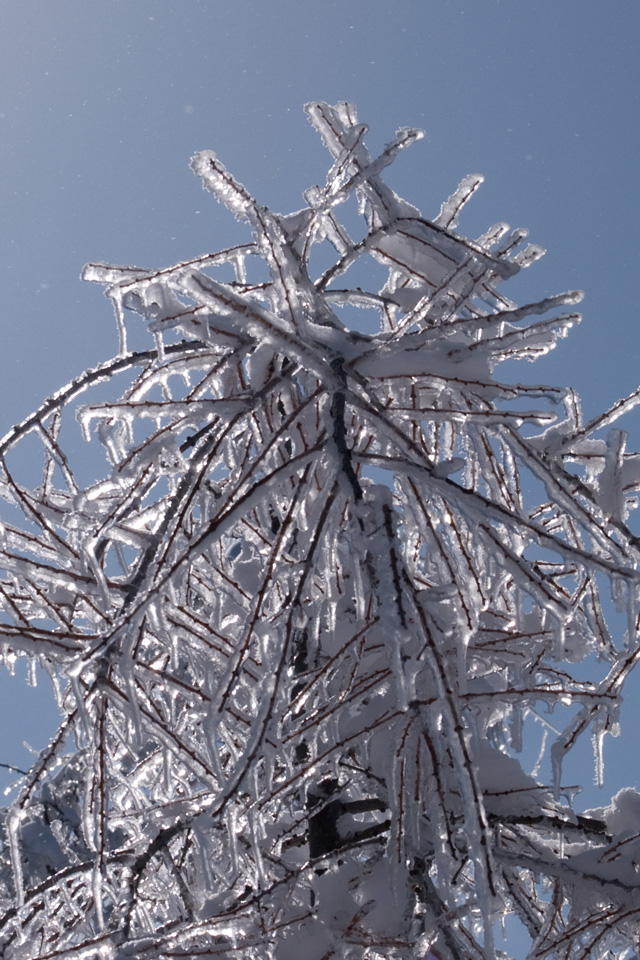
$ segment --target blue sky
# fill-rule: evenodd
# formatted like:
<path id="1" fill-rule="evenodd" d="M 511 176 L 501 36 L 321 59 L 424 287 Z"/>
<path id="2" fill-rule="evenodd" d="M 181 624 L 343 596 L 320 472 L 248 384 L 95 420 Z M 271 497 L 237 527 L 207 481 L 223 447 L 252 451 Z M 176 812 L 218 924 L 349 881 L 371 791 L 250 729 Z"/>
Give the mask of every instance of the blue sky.
<path id="1" fill-rule="evenodd" d="M 244 234 L 230 216 L 205 194 L 187 164 L 194 151 L 210 147 L 259 200 L 282 212 L 299 208 L 304 187 L 324 180 L 328 156 L 301 110 L 307 99 L 353 100 L 372 129 L 367 143 L 375 151 L 402 125 L 424 126 L 428 136 L 398 160 L 386 179 L 430 217 L 466 173 L 483 172 L 487 181 L 465 211 L 459 229 L 473 237 L 498 220 L 530 228 L 530 239 L 548 248 L 548 256 L 508 286 L 521 303 L 572 288 L 585 288 L 584 322 L 551 357 L 521 371 L 530 379 L 577 386 L 588 417 L 639 385 L 640 369 L 635 282 L 638 257 L 638 201 L 635 186 L 639 140 L 638 0 L 420 0 L 32 0 L 2 4 L 0 39 L 0 325 L 0 434 L 85 367 L 111 357 L 117 350 L 115 324 L 100 288 L 77 280 L 83 264 L 91 259 L 158 267 L 233 243 Z M 0 763 L 28 764 L 22 740 L 44 747 L 56 716 L 45 681 L 34 691 L 0 671 Z M 607 743 L 607 789 L 588 800 L 596 805 L 625 783 L 640 787 L 640 752 L 632 728 L 630 735 Z M 638 680 L 621 717 L 633 728 L 640 718 Z M 626 425 L 640 447 L 640 416 Z M 588 782 L 592 774 L 585 768 L 574 775 Z"/>

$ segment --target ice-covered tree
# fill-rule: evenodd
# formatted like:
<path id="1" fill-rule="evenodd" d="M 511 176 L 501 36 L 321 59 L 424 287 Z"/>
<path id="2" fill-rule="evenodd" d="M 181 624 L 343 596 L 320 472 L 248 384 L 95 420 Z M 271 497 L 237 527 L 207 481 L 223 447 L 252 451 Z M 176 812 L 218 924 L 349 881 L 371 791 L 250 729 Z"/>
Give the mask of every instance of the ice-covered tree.
<path id="1" fill-rule="evenodd" d="M 513 913 L 531 939 L 531 957 L 627 957 L 640 932 L 640 795 L 624 791 L 599 812 L 579 816 L 563 776 L 563 757 L 590 732 L 600 779 L 602 738 L 616 728 L 621 688 L 638 657 L 640 551 L 626 519 L 640 481 L 640 457 L 626 453 L 626 433 L 609 425 L 639 399 L 637 394 L 585 425 L 573 390 L 513 383 L 493 375 L 503 360 L 531 360 L 551 349 L 576 320 L 574 292 L 516 307 L 500 285 L 544 252 L 501 223 L 474 241 L 455 232 L 457 216 L 482 179 L 468 176 L 431 221 L 382 182 L 382 171 L 421 131 L 402 129 L 377 159 L 370 158 L 352 105 L 312 103 L 306 112 L 333 157 L 326 184 L 308 189 L 303 210 L 284 216 L 259 205 L 210 151 L 195 155 L 191 166 L 207 188 L 250 228 L 246 243 L 159 270 L 89 264 L 83 278 L 108 285 L 120 336 L 119 356 L 69 383 L 1 441 L 0 640 L 6 664 L 25 656 L 49 671 L 64 716 L 58 733 L 22 781 L 4 815 L 0 864 L 0 945 L 4 958 L 299 960 L 476 959 L 493 957 L 496 924 Z M 152 337 L 145 351 L 128 349 L 128 325 L 145 323 Z"/>

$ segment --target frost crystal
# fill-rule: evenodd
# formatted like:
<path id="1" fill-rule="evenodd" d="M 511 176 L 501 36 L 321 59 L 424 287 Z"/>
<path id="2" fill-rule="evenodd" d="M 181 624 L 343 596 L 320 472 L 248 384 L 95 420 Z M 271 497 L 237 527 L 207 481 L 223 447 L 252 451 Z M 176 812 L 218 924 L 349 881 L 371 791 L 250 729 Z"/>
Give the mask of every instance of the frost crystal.
<path id="1" fill-rule="evenodd" d="M 640 457 L 627 453 L 625 432 L 608 426 L 639 400 L 636 394 L 585 426 L 573 390 L 517 384 L 493 376 L 499 362 L 540 357 L 577 321 L 575 291 L 519 307 L 504 296 L 500 285 L 543 253 L 500 223 L 475 241 L 453 231 L 461 210 L 483 178 L 467 176 L 431 222 L 384 184 L 381 172 L 422 132 L 403 128 L 377 159 L 370 158 L 353 105 L 312 103 L 306 111 L 334 159 L 326 183 L 306 191 L 307 207 L 285 217 L 260 206 L 209 150 L 195 156 L 191 167 L 209 191 L 252 230 L 246 243 L 161 270 L 90 264 L 83 278 L 105 284 L 115 309 L 122 351 L 66 386 L 1 441 L 0 636 L 6 662 L 21 654 L 39 661 L 53 677 L 65 720 L 4 813 L 4 846 L 0 859 L 0 944 L 7 960 L 61 957 L 355 960 L 491 958 L 496 922 L 514 912 L 530 937 L 534 957 L 622 957 L 639 932 L 638 796 L 619 795 L 601 816 L 575 814 L 561 770 L 564 756 L 588 730 L 600 756 L 604 734 L 615 730 L 621 687 L 638 654 L 638 544 L 626 524 L 640 481 Z M 143 320 L 153 337 L 145 352 L 127 349 L 127 325 Z M 337 217 L 355 202 L 363 219 L 353 238 Z"/>

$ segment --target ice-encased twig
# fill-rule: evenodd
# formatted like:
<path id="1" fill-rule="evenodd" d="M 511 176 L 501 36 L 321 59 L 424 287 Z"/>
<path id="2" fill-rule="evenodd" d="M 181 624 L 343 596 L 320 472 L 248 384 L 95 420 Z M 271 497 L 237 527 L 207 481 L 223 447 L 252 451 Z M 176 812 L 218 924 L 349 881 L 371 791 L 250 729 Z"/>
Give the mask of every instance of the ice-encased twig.
<path id="1" fill-rule="evenodd" d="M 640 461 L 623 434 L 593 435 L 637 402 L 635 394 L 583 428 L 578 399 L 570 389 L 498 381 L 493 367 L 507 358 L 534 358 L 552 348 L 579 317 L 559 312 L 582 297 L 574 291 L 517 307 L 499 286 L 542 255 L 522 231 L 497 224 L 476 240 L 454 231 L 457 217 L 482 178 L 468 177 L 431 220 L 385 185 L 382 172 L 421 132 L 403 127 L 377 158 L 370 157 L 353 105 L 313 103 L 306 110 L 333 157 L 326 185 L 305 192 L 306 208 L 281 216 L 260 205 L 210 151 L 191 162 L 204 185 L 253 231 L 247 242 L 159 269 L 88 264 L 82 277 L 104 284 L 116 312 L 122 355 L 72 381 L 0 441 L 0 649 L 8 664 L 19 654 L 39 659 L 56 678 L 65 721 L 24 782 L 6 822 L 8 847 L 0 855 L 0 945 L 7 959 L 99 954 L 160 960 L 180 954 L 283 960 L 306 953 L 406 960 L 424 945 L 442 960 L 491 958 L 493 921 L 515 911 L 543 956 L 560 944 L 569 960 L 576 936 L 607 950 L 638 934 L 627 905 L 637 894 L 634 843 L 620 842 L 563 798 L 562 759 L 588 731 L 601 740 L 615 726 L 622 683 L 637 662 L 638 544 L 626 523 L 640 482 Z M 354 193 L 364 217 L 354 239 L 338 219 L 342 204 Z M 126 353 L 128 324 L 146 324 L 154 348 Z M 605 582 L 627 617 L 622 629 L 599 598 Z M 541 709 L 554 708 L 555 745 L 537 735 Z M 352 331 L 346 320 L 354 307 L 373 316 L 368 333 Z M 336 255 L 318 279 L 310 264 L 320 243 Z M 583 663 L 606 661 L 607 675 L 585 680 Z M 527 776 L 515 756 L 531 748 L 537 765 Z M 219 268 L 231 264 L 235 280 L 220 280 Z"/>

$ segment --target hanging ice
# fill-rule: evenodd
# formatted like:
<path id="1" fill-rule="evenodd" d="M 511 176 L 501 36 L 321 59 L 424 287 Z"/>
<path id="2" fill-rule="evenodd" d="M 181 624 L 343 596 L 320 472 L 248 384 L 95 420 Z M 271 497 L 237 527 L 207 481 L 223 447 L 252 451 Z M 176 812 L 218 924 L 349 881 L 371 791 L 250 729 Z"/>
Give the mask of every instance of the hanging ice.
<path id="1" fill-rule="evenodd" d="M 56 679 L 64 717 L 59 733 L 25 778 L 8 813 L 0 862 L 0 944 L 5 958 L 217 956 L 235 960 L 348 957 L 352 960 L 492 958 L 492 925 L 514 911 L 530 934 L 536 957 L 601 957 L 638 937 L 635 799 L 624 791 L 601 809 L 578 815 L 567 800 L 561 761 L 585 734 L 598 743 L 616 727 L 621 687 L 638 657 L 638 542 L 627 525 L 640 485 L 639 462 L 622 430 L 603 431 L 638 400 L 637 392 L 585 426 L 574 391 L 496 378 L 502 362 L 542 356 L 578 321 L 576 290 L 517 307 L 501 286 L 544 252 L 501 222 L 475 240 L 455 231 L 459 215 L 483 178 L 469 175 L 431 220 L 383 183 L 382 172 L 421 132 L 403 127 L 377 158 L 369 155 L 353 105 L 313 103 L 306 110 L 333 157 L 326 184 L 309 188 L 304 209 L 282 216 L 262 207 L 209 150 L 196 154 L 191 165 L 207 189 L 248 227 L 246 243 L 158 270 L 89 264 L 83 278 L 106 285 L 120 333 L 120 355 L 67 385 L 0 442 L 0 643 L 6 663 L 21 655 L 39 659 Z M 361 234 L 352 239 L 338 216 L 353 194 L 363 215 Z M 372 315 L 369 336 L 352 330 L 343 320 L 354 305 Z M 147 324 L 149 348 L 130 353 L 126 333 L 130 324 Z M 600 602 L 601 588 L 626 610 L 626 634 Z M 319 244 L 334 257 L 320 277 L 311 267 Z M 589 679 L 574 665 L 594 661 L 607 667 Z"/>

